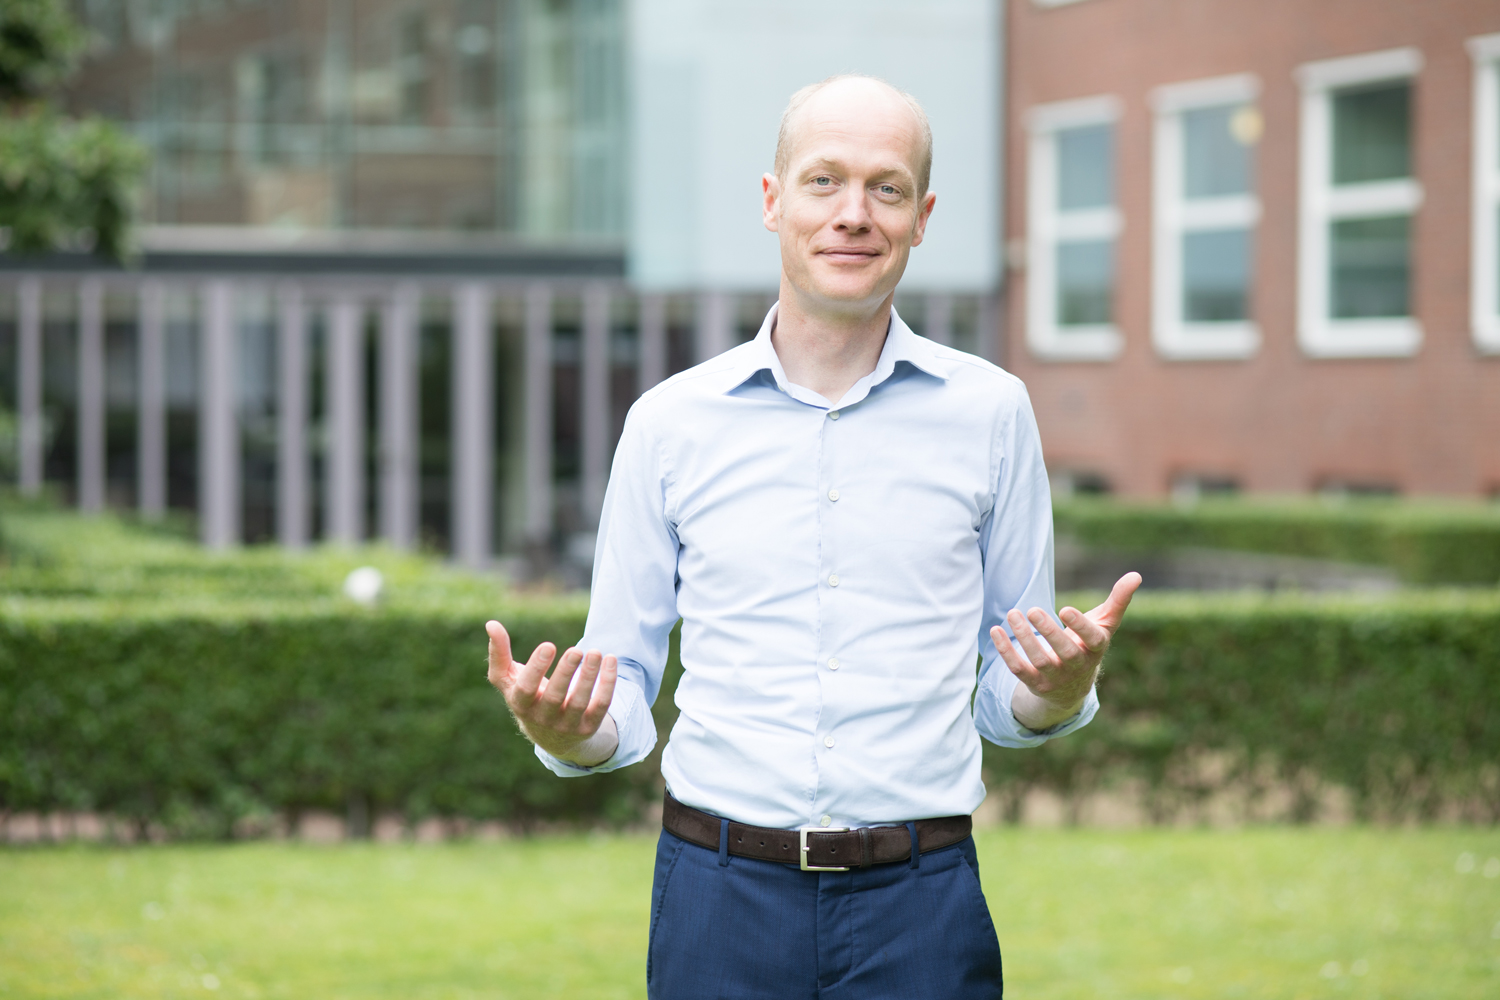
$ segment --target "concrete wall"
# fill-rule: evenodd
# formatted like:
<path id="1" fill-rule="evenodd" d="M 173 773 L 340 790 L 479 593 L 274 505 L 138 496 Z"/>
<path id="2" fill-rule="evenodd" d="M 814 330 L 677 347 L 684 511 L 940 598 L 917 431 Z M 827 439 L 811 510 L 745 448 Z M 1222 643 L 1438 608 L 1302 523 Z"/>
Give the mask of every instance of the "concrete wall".
<path id="1" fill-rule="evenodd" d="M 789 0 L 636 0 L 629 15 L 632 100 L 631 279 L 641 289 L 774 289 L 779 275 L 778 243 L 761 225 L 760 177 L 771 168 L 780 113 L 794 90 L 838 72 L 864 72 L 882 77 L 919 98 L 930 115 L 936 143 L 932 187 L 939 197 L 925 244 L 913 253 L 903 289 L 986 292 L 994 288 L 998 272 L 999 1 L 995 0 L 943 0 L 914 4 L 891 0 L 836 0 L 812 6 Z"/>

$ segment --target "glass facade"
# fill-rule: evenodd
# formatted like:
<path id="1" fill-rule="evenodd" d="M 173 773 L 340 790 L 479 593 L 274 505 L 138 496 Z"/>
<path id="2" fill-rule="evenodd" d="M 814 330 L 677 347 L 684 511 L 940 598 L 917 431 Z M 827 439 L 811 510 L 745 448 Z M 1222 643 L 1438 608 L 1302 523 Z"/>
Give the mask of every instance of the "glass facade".
<path id="1" fill-rule="evenodd" d="M 167 1 L 153 4 L 82 3 L 80 11 L 99 40 L 72 86 L 72 104 L 124 122 L 154 151 L 145 218 L 148 223 L 270 226 L 290 229 L 385 228 L 495 232 L 544 239 L 624 235 L 623 0 L 436 0 L 418 5 L 398 0 L 305 0 L 296 4 L 257 0 L 212 4 Z"/>

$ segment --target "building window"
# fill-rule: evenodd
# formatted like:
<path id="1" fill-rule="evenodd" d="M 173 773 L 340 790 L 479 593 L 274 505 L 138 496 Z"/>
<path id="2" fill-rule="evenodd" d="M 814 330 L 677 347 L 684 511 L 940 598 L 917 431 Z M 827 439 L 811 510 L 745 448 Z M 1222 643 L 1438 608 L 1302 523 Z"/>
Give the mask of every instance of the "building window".
<path id="1" fill-rule="evenodd" d="M 1119 106 L 1114 98 L 1102 97 L 1040 106 L 1032 110 L 1028 187 L 1027 340 L 1037 357 L 1061 360 L 1106 360 L 1118 356 L 1123 342 L 1114 318 L 1116 242 L 1122 221 L 1116 205 L 1114 139 Z"/>
<path id="2" fill-rule="evenodd" d="M 1251 311 L 1255 227 L 1261 212 L 1254 185 L 1254 148 L 1261 134 L 1261 118 L 1254 103 L 1259 85 L 1253 76 L 1242 75 L 1161 87 L 1152 95 L 1156 116 L 1153 169 L 1153 341 L 1161 356 L 1178 359 L 1248 358 L 1259 348 L 1260 336 Z"/>
<path id="3" fill-rule="evenodd" d="M 1413 169 L 1413 81 L 1422 64 L 1416 49 L 1400 49 L 1304 65 L 1298 72 L 1303 91 L 1301 145 L 1301 211 L 1299 245 L 1298 338 L 1304 352 L 1313 357 L 1387 357 L 1412 355 L 1423 337 L 1413 309 L 1412 221 L 1423 195 Z"/>
<path id="4" fill-rule="evenodd" d="M 1472 335 L 1479 350 L 1488 353 L 1500 353 L 1500 33 L 1470 39 L 1469 46 L 1474 62 L 1473 189 L 1473 235 L 1471 295 L 1472 307 Z"/>

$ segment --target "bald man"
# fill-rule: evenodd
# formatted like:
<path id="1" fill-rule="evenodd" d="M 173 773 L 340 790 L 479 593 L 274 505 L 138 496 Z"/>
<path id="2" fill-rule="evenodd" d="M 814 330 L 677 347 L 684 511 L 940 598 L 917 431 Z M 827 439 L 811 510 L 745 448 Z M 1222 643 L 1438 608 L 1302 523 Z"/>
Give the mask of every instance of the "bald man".
<path id="1" fill-rule="evenodd" d="M 644 759 L 657 738 L 649 710 L 660 687 L 672 625 L 683 620 L 679 716 L 661 760 L 668 791 L 653 883 L 647 988 L 657 1000 L 721 998 L 992 998 L 1002 996 L 1000 946 L 980 885 L 970 815 L 983 799 L 980 736 L 1007 747 L 1031 747 L 1084 726 L 1097 710 L 1094 678 L 1140 578 L 1129 573 L 1100 607 L 1055 616 L 1049 488 L 1033 413 L 1022 383 L 992 364 L 916 336 L 892 309 L 896 287 L 934 209 L 929 121 L 915 99 L 867 76 L 838 76 L 796 92 L 782 118 L 773 171 L 762 178 L 764 226 L 780 237 L 780 295 L 754 340 L 659 384 L 632 406 L 615 458 L 601 521 L 586 635 L 546 676 L 557 650 L 545 642 L 518 666 L 501 624 L 490 621 L 490 677 L 548 768 L 565 777 L 609 770 Z"/>

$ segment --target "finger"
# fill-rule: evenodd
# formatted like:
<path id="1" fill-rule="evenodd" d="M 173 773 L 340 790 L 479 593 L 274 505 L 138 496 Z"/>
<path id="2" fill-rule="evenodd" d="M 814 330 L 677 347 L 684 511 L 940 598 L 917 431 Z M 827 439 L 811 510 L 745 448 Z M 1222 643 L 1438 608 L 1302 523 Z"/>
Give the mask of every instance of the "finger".
<path id="1" fill-rule="evenodd" d="M 1110 633 L 1086 615 L 1070 606 L 1062 609 L 1059 616 L 1063 622 L 1071 628 L 1081 644 L 1092 652 L 1099 652 L 1107 647 L 1111 637 Z"/>
<path id="2" fill-rule="evenodd" d="M 485 628 L 489 638 L 488 647 L 488 676 L 490 683 L 504 691 L 511 679 L 513 664 L 510 639 L 505 629 L 498 621 L 491 620 L 486 623 Z"/>
<path id="3" fill-rule="evenodd" d="M 1084 655 L 1084 651 L 1065 630 L 1040 608 L 1033 608 L 1026 617 L 1051 647 L 1061 661 L 1065 662 L 1076 659 Z"/>
<path id="4" fill-rule="evenodd" d="M 1016 650 L 1008 634 L 998 625 L 991 628 L 991 637 L 1000 656 L 1012 673 L 1028 687 L 1033 689 L 1044 680 L 1041 675 L 1033 665 L 1025 661 Z"/>
<path id="5" fill-rule="evenodd" d="M 1089 612 L 1089 617 L 1112 633 L 1120 624 L 1134 594 L 1143 581 L 1140 574 L 1132 571 L 1124 575 L 1117 581 L 1108 597 L 1104 602 Z"/>
<path id="6" fill-rule="evenodd" d="M 583 653 L 574 646 L 567 650 L 560 659 L 539 699 L 543 703 L 555 710 L 560 712 L 565 699 L 574 673 L 583 659 Z"/>
<path id="7" fill-rule="evenodd" d="M 507 700 L 513 710 L 519 711 L 529 709 L 539 697 L 543 688 L 543 679 L 556 654 L 556 646 L 549 642 L 544 642 L 535 648 L 522 670 L 518 672 L 510 689 L 507 693 Z"/>
<path id="8" fill-rule="evenodd" d="M 563 704 L 564 717 L 573 723 L 580 720 L 590 701 L 596 679 L 601 668 L 602 656 L 597 650 L 590 650 L 584 655 L 580 667 L 574 675 Z"/>
<path id="9" fill-rule="evenodd" d="M 610 655 L 603 658 L 593 695 L 584 713 L 582 723 L 587 729 L 587 733 L 591 735 L 598 730 L 611 704 L 617 677 L 618 662 L 616 656 Z"/>
<path id="10" fill-rule="evenodd" d="M 1046 647 L 1033 631 L 1031 624 L 1019 610 L 1012 610 L 1007 617 L 1018 642 L 1032 665 L 1038 668 L 1057 666 L 1057 660 L 1050 648 Z"/>

